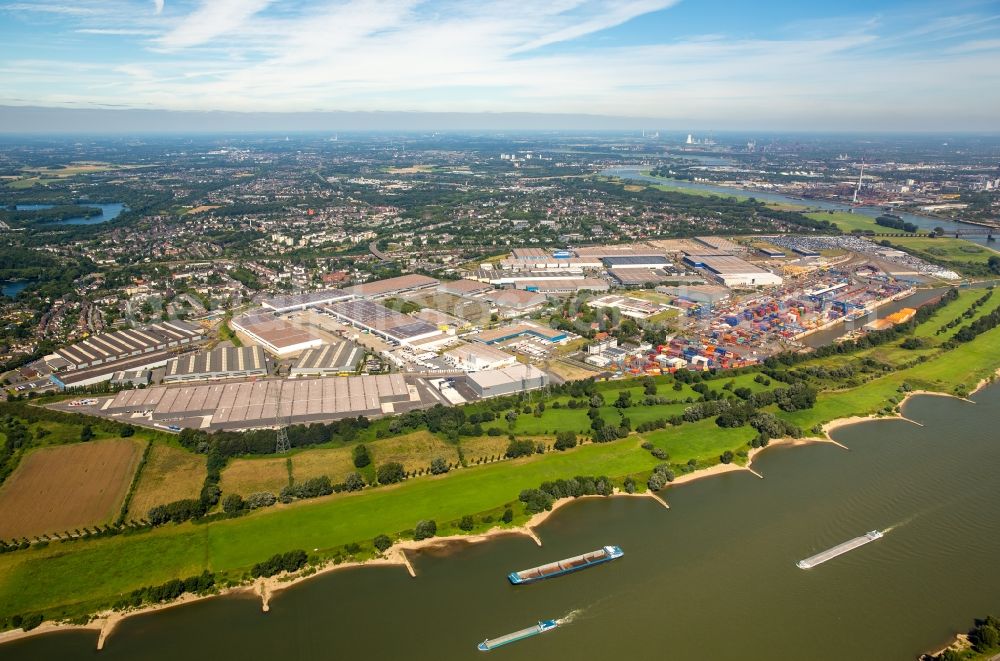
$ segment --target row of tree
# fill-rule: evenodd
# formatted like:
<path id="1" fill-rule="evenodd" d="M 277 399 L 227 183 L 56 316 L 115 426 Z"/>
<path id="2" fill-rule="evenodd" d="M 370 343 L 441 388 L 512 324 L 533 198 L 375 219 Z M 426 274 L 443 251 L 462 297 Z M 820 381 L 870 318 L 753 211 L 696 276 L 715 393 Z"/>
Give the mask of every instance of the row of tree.
<path id="1" fill-rule="evenodd" d="M 526 512 L 533 514 L 551 509 L 555 499 L 570 497 L 575 498 L 586 495 L 595 495 L 608 496 L 612 494 L 614 489 L 612 481 L 607 476 L 578 476 L 567 480 L 562 479 L 543 482 L 538 488 L 521 490 L 518 498 L 524 504 Z"/>

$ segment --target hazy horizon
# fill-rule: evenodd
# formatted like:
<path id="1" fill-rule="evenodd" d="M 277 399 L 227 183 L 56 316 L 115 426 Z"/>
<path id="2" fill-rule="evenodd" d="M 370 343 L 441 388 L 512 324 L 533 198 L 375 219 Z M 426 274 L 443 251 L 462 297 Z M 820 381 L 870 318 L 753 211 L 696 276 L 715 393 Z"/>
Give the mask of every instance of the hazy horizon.
<path id="1" fill-rule="evenodd" d="M 638 117 L 622 117 L 568 113 L 464 112 L 360 111 L 300 112 L 177 111 L 157 109 L 60 108 L 31 106 L 0 106 L 0 135 L 91 134 L 170 134 L 241 133 L 432 132 L 520 131 L 527 132 L 587 132 L 616 133 L 645 131 L 648 137 L 658 132 L 661 140 L 681 140 L 691 132 L 701 137 L 732 134 L 837 135 L 993 136 L 1000 135 L 1000 130 L 970 129 L 966 127 L 919 129 L 908 128 L 890 129 L 840 128 L 738 125 L 721 127 L 699 125 L 696 119 L 685 125 L 676 120 Z"/>

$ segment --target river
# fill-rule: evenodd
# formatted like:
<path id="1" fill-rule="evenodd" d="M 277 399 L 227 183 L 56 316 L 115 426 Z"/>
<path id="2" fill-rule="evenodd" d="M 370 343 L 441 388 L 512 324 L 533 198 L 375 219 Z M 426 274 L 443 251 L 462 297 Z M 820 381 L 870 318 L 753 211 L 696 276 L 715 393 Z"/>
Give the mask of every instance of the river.
<path id="1" fill-rule="evenodd" d="M 797 198 L 781 194 L 688 181 L 659 178 L 644 174 L 640 168 L 607 168 L 599 173 L 604 176 L 642 181 L 667 185 L 671 187 L 712 192 L 721 196 L 752 197 L 760 201 L 807 206 L 815 210 L 852 211 L 849 205 L 822 200 Z M 947 232 L 962 230 L 979 229 L 972 225 L 913 214 L 908 212 L 896 211 L 896 215 L 913 224 L 923 231 L 932 231 L 939 226 Z M 852 209 L 854 213 L 859 213 L 875 218 L 883 213 L 882 207 L 863 206 Z M 985 234 L 962 237 L 972 242 L 991 247 L 996 244 L 988 244 Z"/>
<path id="2" fill-rule="evenodd" d="M 45 224 L 58 225 L 92 225 L 105 223 L 115 219 L 127 208 L 123 203 L 80 203 L 81 206 L 97 208 L 103 212 L 100 215 L 71 217 L 64 220 Z M 55 205 L 49 204 L 20 204 L 15 207 L 18 210 L 38 210 L 51 208 Z"/>
<path id="3" fill-rule="evenodd" d="M 777 659 L 909 661 L 969 627 L 974 617 L 1000 613 L 1000 500 L 1000 448 L 995 431 L 1000 386 L 975 394 L 975 403 L 935 396 L 916 396 L 904 407 L 904 414 L 924 427 L 902 420 L 877 421 L 837 429 L 833 436 L 851 451 L 827 444 L 768 450 L 754 463 L 764 480 L 742 471 L 709 478 L 662 492 L 672 507 L 668 511 L 649 499 L 586 499 L 562 508 L 538 529 L 543 548 L 520 536 L 414 554 L 415 580 L 399 567 L 355 568 L 323 575 L 276 594 L 266 615 L 255 597 L 235 596 L 213 599 L 128 619 L 112 634 L 99 658 L 107 660 L 322 660 L 351 658 L 435 661 L 483 658 L 475 647 L 480 640 L 528 626 L 540 618 L 567 618 L 569 622 L 552 632 L 491 653 L 509 660 L 630 658 L 643 660 L 659 658 L 758 661 Z M 608 565 L 534 585 L 513 588 L 504 578 L 507 572 L 610 544 L 622 545 L 626 557 Z M 19 641 L 0 648 L 0 657 L 11 661 L 93 659 L 96 633 L 62 632 Z M 795 561 L 875 528 L 888 530 L 884 538 L 808 571 L 797 569 Z"/>

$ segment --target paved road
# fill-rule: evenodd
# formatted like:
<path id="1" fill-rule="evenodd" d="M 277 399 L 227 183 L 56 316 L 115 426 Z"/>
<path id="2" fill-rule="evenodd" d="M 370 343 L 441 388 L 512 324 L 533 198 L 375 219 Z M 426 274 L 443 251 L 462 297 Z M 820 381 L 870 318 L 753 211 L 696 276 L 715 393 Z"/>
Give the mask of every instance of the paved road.
<path id="1" fill-rule="evenodd" d="M 390 257 L 381 251 L 377 248 L 377 242 L 372 241 L 369 245 L 369 250 L 374 256 L 383 261 L 391 261 L 391 257 Z"/>

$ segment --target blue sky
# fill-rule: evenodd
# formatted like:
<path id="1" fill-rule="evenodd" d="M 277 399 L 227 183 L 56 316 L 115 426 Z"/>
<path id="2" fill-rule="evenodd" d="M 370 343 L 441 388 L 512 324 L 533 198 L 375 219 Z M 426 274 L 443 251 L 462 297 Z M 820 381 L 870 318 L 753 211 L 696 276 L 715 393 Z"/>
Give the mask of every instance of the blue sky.
<path id="1" fill-rule="evenodd" d="M 1000 130 L 1000 3 L 971 0 L 936 2 L 841 0 L 829 3 L 780 0 L 766 3 L 713 0 L 512 0 L 501 2 L 447 0 L 0 0 L 0 105 L 259 111 L 426 111 L 580 113 L 651 118 L 666 125 L 722 128 Z"/>

